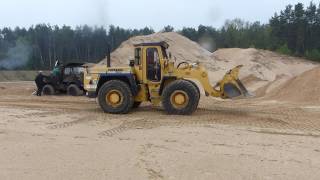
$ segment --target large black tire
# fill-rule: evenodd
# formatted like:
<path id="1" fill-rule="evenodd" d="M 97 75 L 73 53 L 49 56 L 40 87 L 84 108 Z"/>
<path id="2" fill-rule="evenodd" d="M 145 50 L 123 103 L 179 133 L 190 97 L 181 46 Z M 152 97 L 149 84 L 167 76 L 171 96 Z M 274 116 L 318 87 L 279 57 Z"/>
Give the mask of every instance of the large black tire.
<path id="1" fill-rule="evenodd" d="M 42 90 L 41 94 L 45 96 L 50 96 L 55 94 L 55 90 L 53 86 L 49 84 L 46 84 L 42 89 Z"/>
<path id="2" fill-rule="evenodd" d="M 186 80 L 176 80 L 168 85 L 164 90 L 162 96 L 163 97 L 162 104 L 165 110 L 168 114 L 183 115 L 187 115 L 191 114 L 197 109 L 199 102 L 200 97 L 197 88 L 190 82 Z M 176 98 L 179 96 L 184 98 L 183 99 L 182 104 L 176 102 Z"/>
<path id="3" fill-rule="evenodd" d="M 139 102 L 135 101 L 132 107 L 133 108 L 138 108 L 141 104 L 143 102 Z"/>
<path id="4" fill-rule="evenodd" d="M 190 80 L 186 80 L 189 82 L 193 84 L 197 90 L 197 91 L 199 95 L 200 98 L 201 94 L 201 93 L 199 88 L 196 83 Z"/>
<path id="5" fill-rule="evenodd" d="M 134 99 L 131 91 L 127 83 L 124 82 L 119 80 L 112 80 L 107 82 L 106 82 L 100 89 L 98 93 L 98 100 L 99 104 L 103 110 L 103 111 L 107 113 L 118 114 L 125 114 L 129 112 L 133 105 L 134 101 Z M 112 97 L 116 97 L 115 99 Z M 118 100 L 116 99 L 119 98 Z"/>
<path id="6" fill-rule="evenodd" d="M 77 86 L 78 85 L 72 84 L 68 86 L 67 89 L 67 94 L 71 96 L 78 96 L 83 95 L 83 90 L 82 90 Z"/>

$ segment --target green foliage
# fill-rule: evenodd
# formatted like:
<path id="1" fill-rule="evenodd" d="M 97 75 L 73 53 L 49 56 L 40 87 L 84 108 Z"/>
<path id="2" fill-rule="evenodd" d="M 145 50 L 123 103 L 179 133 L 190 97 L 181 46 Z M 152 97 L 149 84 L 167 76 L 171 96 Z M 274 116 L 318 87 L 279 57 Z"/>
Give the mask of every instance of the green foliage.
<path id="1" fill-rule="evenodd" d="M 292 53 L 290 49 L 288 48 L 287 44 L 285 44 L 283 45 L 276 50 L 278 53 L 287 55 L 291 55 Z"/>
<path id="2" fill-rule="evenodd" d="M 270 39 L 270 27 L 267 25 L 261 25 L 260 22 L 249 23 L 239 19 L 235 19 L 230 21 L 231 20 L 226 21 L 225 25 L 220 29 L 216 29 L 210 26 L 206 26 L 200 25 L 197 29 L 193 28 L 183 28 L 179 33 L 187 37 L 192 40 L 197 42 L 201 44 L 204 38 L 209 39 L 214 39 L 215 48 L 213 49 L 238 47 L 241 48 L 246 48 L 253 47 L 261 49 L 267 49 L 270 45 L 271 40 Z"/>
<path id="3" fill-rule="evenodd" d="M 314 49 L 310 51 L 306 51 L 306 55 L 305 53 L 306 58 L 308 58 L 308 59 L 320 62 L 320 50 L 318 49 Z"/>
<path id="4" fill-rule="evenodd" d="M 198 31 L 194 28 L 188 28 L 184 27 L 180 32 L 179 30 L 179 33 L 186 37 L 187 37 L 191 40 L 196 41 L 198 40 Z"/>
<path id="5" fill-rule="evenodd" d="M 169 25 L 167 27 L 166 25 L 162 31 L 163 32 L 173 32 L 174 31 L 174 27 L 173 27 Z"/>
<path id="6" fill-rule="evenodd" d="M 272 49 L 281 49 L 284 47 L 279 47 L 279 45 L 287 44 L 287 46 L 291 52 L 298 56 L 305 56 L 306 52 L 310 52 L 314 49 L 320 49 L 320 6 L 317 7 L 312 1 L 309 6 L 305 8 L 302 3 L 297 3 L 295 6 L 289 5 L 285 8 L 285 10 L 280 12 L 280 15 L 276 14 L 272 17 L 270 21 L 271 33 L 271 37 L 274 43 L 272 46 Z"/>

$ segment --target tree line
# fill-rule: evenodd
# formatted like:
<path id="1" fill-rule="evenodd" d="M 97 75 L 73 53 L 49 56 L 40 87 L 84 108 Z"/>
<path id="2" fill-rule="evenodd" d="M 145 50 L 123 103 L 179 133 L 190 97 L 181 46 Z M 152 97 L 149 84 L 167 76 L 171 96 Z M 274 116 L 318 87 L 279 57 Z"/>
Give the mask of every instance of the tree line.
<path id="1" fill-rule="evenodd" d="M 101 27 L 90 27 L 86 25 L 73 28 L 66 26 L 53 26 L 46 24 L 38 24 L 27 29 L 18 27 L 14 29 L 6 28 L 0 29 L 0 69 L 50 69 L 53 67 L 55 60 L 59 59 L 65 63 L 77 61 L 86 62 L 97 62 L 105 57 L 109 48 L 111 51 L 116 48 L 124 41 L 133 36 L 151 34 L 155 32 L 152 28 L 147 27 L 142 29 L 126 29 L 112 25 L 107 28 Z M 266 49 L 289 55 L 305 57 L 312 60 L 320 61 L 320 6 L 312 2 L 306 7 L 301 3 L 286 6 L 284 10 L 281 11 L 270 18 L 269 23 L 263 24 L 259 22 L 247 22 L 240 19 L 227 20 L 221 28 L 215 28 L 211 26 L 205 26 L 201 25 L 196 28 L 185 27 L 177 32 L 190 39 L 197 42 L 210 51 L 214 51 L 220 48 L 234 48 L 232 47 Z M 174 27 L 170 26 L 165 26 L 161 32 L 168 32 L 175 31 Z"/>
<path id="2" fill-rule="evenodd" d="M 112 26 L 107 29 L 103 27 L 90 27 L 86 25 L 77 27 L 73 29 L 69 26 L 53 26 L 46 24 L 38 24 L 27 29 L 18 27 L 14 29 L 6 28 L 0 29 L 0 69 L 50 69 L 53 67 L 56 60 L 60 60 L 64 63 L 73 62 L 97 62 L 105 57 L 108 51 L 111 51 L 118 47 L 122 42 L 133 36 L 142 35 L 146 35 L 154 33 L 153 29 L 147 27 L 142 29 L 128 29 Z"/>

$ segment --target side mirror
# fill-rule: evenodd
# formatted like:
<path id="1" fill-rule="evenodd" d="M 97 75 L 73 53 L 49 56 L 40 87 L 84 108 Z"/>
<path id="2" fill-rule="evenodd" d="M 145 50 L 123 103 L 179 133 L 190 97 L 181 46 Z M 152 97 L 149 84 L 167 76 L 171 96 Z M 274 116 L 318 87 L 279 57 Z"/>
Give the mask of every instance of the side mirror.
<path id="1" fill-rule="evenodd" d="M 135 63 L 135 60 L 129 60 L 129 65 L 130 67 L 134 67 Z"/>

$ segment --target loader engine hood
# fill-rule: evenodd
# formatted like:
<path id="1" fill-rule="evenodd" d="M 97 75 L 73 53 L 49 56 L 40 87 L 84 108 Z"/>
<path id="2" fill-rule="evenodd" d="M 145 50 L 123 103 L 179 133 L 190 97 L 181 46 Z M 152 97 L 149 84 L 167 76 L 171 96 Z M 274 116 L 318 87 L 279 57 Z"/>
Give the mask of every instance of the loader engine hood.
<path id="1" fill-rule="evenodd" d="M 105 76 L 110 76 L 108 77 L 115 76 L 126 76 L 129 74 L 133 74 L 133 71 L 131 67 L 108 67 L 105 65 L 93 65 L 95 66 L 87 67 L 86 68 L 84 75 L 84 89 L 88 92 L 95 92 L 97 88 L 99 83 L 100 77 Z"/>
<path id="2" fill-rule="evenodd" d="M 133 72 L 131 67 L 108 67 L 105 65 L 95 65 L 97 66 L 87 67 L 87 73 L 89 74 L 93 74 L 110 73 L 131 73 Z"/>

